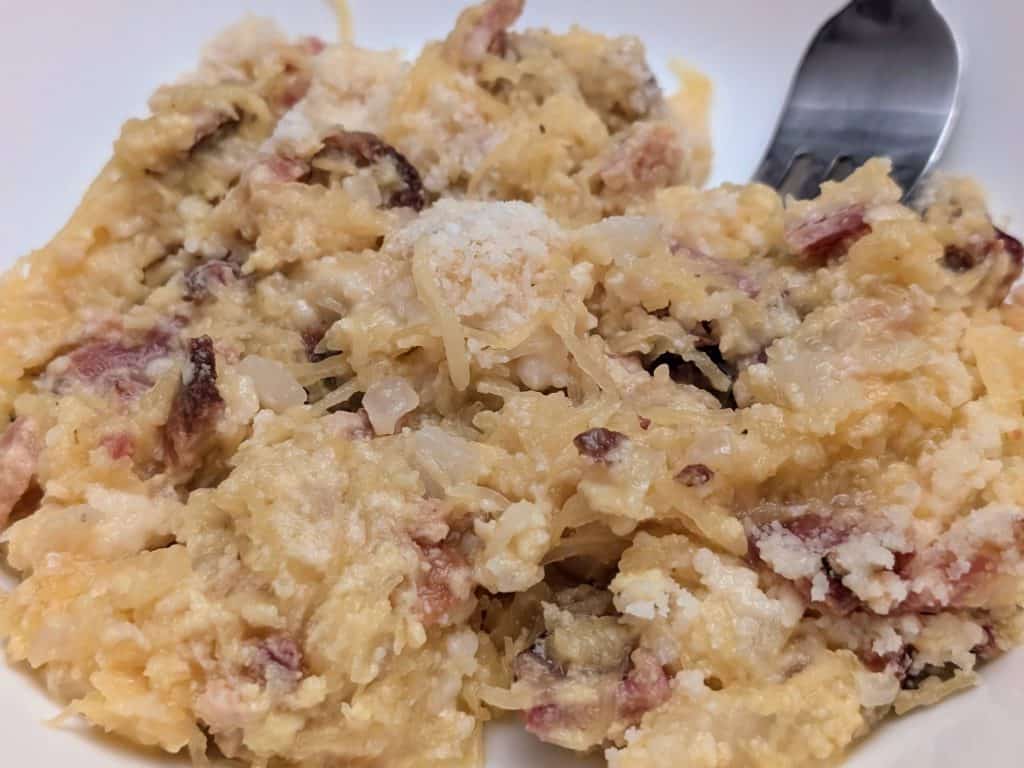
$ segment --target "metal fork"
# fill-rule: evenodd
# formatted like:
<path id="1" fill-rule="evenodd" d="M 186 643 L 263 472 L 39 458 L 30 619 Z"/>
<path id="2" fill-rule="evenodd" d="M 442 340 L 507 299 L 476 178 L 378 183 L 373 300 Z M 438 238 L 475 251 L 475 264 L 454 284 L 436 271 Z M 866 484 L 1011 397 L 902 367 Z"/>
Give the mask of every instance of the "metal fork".
<path id="1" fill-rule="evenodd" d="M 960 57 L 951 29 L 930 0 L 854 0 L 820 29 L 803 58 L 773 140 L 754 178 L 796 198 L 814 198 L 824 180 L 842 180 L 871 157 L 886 156 L 893 160 L 893 175 L 909 197 L 920 179 L 940 157 L 955 121 L 960 78 Z"/>

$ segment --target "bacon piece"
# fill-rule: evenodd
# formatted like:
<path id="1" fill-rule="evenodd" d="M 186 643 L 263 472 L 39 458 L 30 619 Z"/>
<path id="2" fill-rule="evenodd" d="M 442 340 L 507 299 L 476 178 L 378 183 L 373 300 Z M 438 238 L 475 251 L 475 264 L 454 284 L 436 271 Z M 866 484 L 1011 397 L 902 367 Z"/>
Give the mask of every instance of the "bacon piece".
<path id="1" fill-rule="evenodd" d="M 516 22 L 523 12 L 525 0 L 488 0 L 478 5 L 467 9 L 459 16 L 455 28 L 445 42 L 445 55 L 452 63 L 462 66 L 477 64 L 488 54 L 503 55 L 507 50 L 507 30 Z"/>
<path id="2" fill-rule="evenodd" d="M 852 244 L 871 231 L 871 227 L 865 220 L 866 208 L 861 205 L 850 205 L 828 214 L 817 217 L 787 229 L 785 236 L 790 248 L 798 255 L 810 263 L 821 266 L 828 261 L 843 256 Z"/>
<path id="3" fill-rule="evenodd" d="M 999 555 L 994 553 L 983 551 L 971 558 L 964 567 L 953 552 L 932 549 L 914 560 L 922 565 L 910 565 L 911 578 L 920 578 L 930 571 L 939 573 L 944 585 L 944 594 L 937 595 L 927 589 L 910 595 L 900 606 L 900 613 L 934 613 L 950 608 L 972 608 L 969 597 L 973 591 L 983 586 L 999 572 Z"/>
<path id="4" fill-rule="evenodd" d="M 683 160 L 683 152 L 677 132 L 671 125 L 664 123 L 638 123 L 631 128 L 621 142 L 612 148 L 599 171 L 599 177 L 607 191 L 614 193 L 641 194 L 648 193 L 657 188 L 671 184 Z"/>
<path id="5" fill-rule="evenodd" d="M 870 648 L 866 650 L 862 648 L 854 649 L 858 656 L 868 669 L 876 673 L 889 672 L 901 680 L 905 677 L 912 665 L 917 651 L 913 645 L 903 645 L 899 651 L 879 654 Z"/>
<path id="6" fill-rule="evenodd" d="M 354 173 L 353 169 L 373 168 L 387 207 L 408 207 L 418 211 L 426 205 L 426 198 L 421 176 L 416 168 L 402 153 L 372 132 L 348 131 L 339 129 L 325 136 L 321 141 L 320 149 L 310 157 L 296 157 L 292 155 L 277 155 L 265 158 L 253 170 L 250 176 L 250 184 L 277 184 L 293 182 L 330 186 L 336 179 Z"/>
<path id="7" fill-rule="evenodd" d="M 292 672 L 297 672 L 301 669 L 303 656 L 300 648 L 292 637 L 284 635 L 277 635 L 266 639 L 262 646 L 270 661 Z"/>
<path id="8" fill-rule="evenodd" d="M 611 454 L 628 440 L 627 436 L 621 433 L 603 428 L 593 428 L 576 436 L 572 441 L 580 454 L 597 462 L 607 464 L 612 463 Z"/>
<path id="9" fill-rule="evenodd" d="M 193 466 L 197 463 L 210 429 L 223 412 L 225 404 L 216 386 L 216 359 L 212 340 L 207 335 L 189 340 L 189 360 L 182 374 L 182 381 L 172 403 L 168 421 L 164 428 L 163 443 L 166 456 L 170 464 L 180 467 Z"/>
<path id="10" fill-rule="evenodd" d="M 643 714 L 668 700 L 671 694 L 671 690 L 668 678 L 664 670 L 653 654 L 643 649 L 635 651 L 632 658 L 633 666 L 617 689 L 616 696 L 620 717 L 630 722 L 639 722 Z"/>
<path id="11" fill-rule="evenodd" d="M 126 399 L 134 398 L 153 386 L 154 378 L 148 366 L 170 356 L 176 336 L 176 328 L 169 324 L 151 329 L 137 345 L 121 340 L 104 340 L 91 342 L 79 347 L 60 361 L 64 368 L 55 379 L 53 387 L 58 394 L 66 394 L 76 382 L 84 383 L 102 391 L 111 391 Z"/>
<path id="12" fill-rule="evenodd" d="M 1014 509 L 994 505 L 976 510 L 953 524 L 945 533 L 923 550 L 913 550 L 906 534 L 886 526 L 885 521 L 849 506 L 835 506 L 832 516 L 809 512 L 781 520 L 773 520 L 754 527 L 750 535 L 750 550 L 753 563 L 765 565 L 804 594 L 808 600 L 840 616 L 860 611 L 883 615 L 932 614 L 947 610 L 972 610 L 991 602 L 990 594 L 1014 589 L 1008 582 L 1024 547 L 1024 515 Z M 858 570 L 854 582 L 870 581 L 873 587 L 865 592 L 859 587 L 849 588 L 845 565 Z"/>
<path id="13" fill-rule="evenodd" d="M 316 183 L 329 183 L 330 169 L 333 160 L 339 155 L 352 161 L 357 168 L 365 168 L 383 163 L 390 163 L 399 182 L 397 189 L 393 190 L 387 198 L 387 207 L 409 207 L 419 211 L 426 205 L 421 175 L 408 159 L 394 147 L 375 134 L 368 132 L 339 130 L 324 137 L 322 149 L 312 158 L 310 180 Z M 318 166 L 327 166 L 326 173 L 319 171 Z"/>
<path id="14" fill-rule="evenodd" d="M 974 610 L 983 605 L 992 605 L 991 594 L 993 589 L 1015 594 L 1018 569 L 1024 546 L 1024 514 L 1016 509 L 991 505 L 976 510 L 955 522 L 944 534 L 926 548 L 900 564 L 901 574 L 911 585 L 911 592 L 897 610 L 902 613 L 933 613 L 948 609 Z"/>
<path id="15" fill-rule="evenodd" d="M 942 262 L 943 266 L 950 271 L 959 274 L 965 273 L 975 268 L 980 262 L 984 258 L 984 254 L 977 249 L 952 244 L 945 247 Z"/>
<path id="16" fill-rule="evenodd" d="M 438 545 L 418 545 L 424 567 L 416 585 L 417 596 L 419 601 L 419 612 L 425 626 L 446 625 L 455 620 L 458 610 L 466 606 L 472 594 L 472 570 L 467 559 L 458 548 L 455 540 L 450 537 Z"/>
<path id="17" fill-rule="evenodd" d="M 842 515 L 831 517 L 816 513 L 806 513 L 789 519 L 772 521 L 756 527 L 750 537 L 750 552 L 755 562 L 766 565 L 773 570 L 779 566 L 768 563 L 764 553 L 770 541 L 780 536 L 792 535 L 799 545 L 801 555 L 810 558 L 817 558 L 816 578 L 826 578 L 824 595 L 814 593 L 816 584 L 810 576 L 798 578 L 781 574 L 810 602 L 814 602 L 839 615 L 847 615 L 858 609 L 866 607 L 862 602 L 843 582 L 843 574 L 838 571 L 833 563 L 833 558 L 838 547 L 857 534 L 853 521 Z"/>
<path id="18" fill-rule="evenodd" d="M 135 448 L 135 443 L 134 439 L 130 434 L 123 432 L 119 432 L 104 436 L 100 441 L 100 445 L 106 449 L 110 458 L 116 461 L 122 458 L 130 458 L 134 456 Z"/>
<path id="19" fill-rule="evenodd" d="M 227 260 L 218 259 L 205 262 L 196 266 L 185 273 L 183 296 L 186 301 L 199 303 L 208 299 L 214 295 L 217 288 L 232 283 L 241 276 L 241 268 L 236 264 Z"/>
<path id="20" fill-rule="evenodd" d="M 692 464 L 684 467 L 675 477 L 677 481 L 689 487 L 698 487 L 706 484 L 712 480 L 714 476 L 714 472 L 704 464 Z"/>
<path id="21" fill-rule="evenodd" d="M 987 300 L 988 306 L 995 307 L 1005 302 L 1024 269 L 1024 246 L 1020 241 L 995 227 L 995 237 L 987 242 L 971 242 L 966 245 L 952 244 L 946 246 L 941 262 L 944 267 L 955 274 L 965 274 L 985 264 L 990 264 L 996 278 L 986 284 L 983 297 Z"/>
<path id="22" fill-rule="evenodd" d="M 27 417 L 20 417 L 10 424 L 0 437 L 0 530 L 5 526 L 12 510 L 27 492 L 36 473 L 39 457 L 43 447 L 39 428 L 35 420 Z"/>

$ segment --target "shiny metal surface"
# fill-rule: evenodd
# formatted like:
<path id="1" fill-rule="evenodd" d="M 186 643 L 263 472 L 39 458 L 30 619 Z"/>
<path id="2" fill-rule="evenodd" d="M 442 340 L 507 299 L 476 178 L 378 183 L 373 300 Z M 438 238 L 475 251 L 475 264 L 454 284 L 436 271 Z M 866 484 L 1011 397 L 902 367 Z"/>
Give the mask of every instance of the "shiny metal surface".
<path id="1" fill-rule="evenodd" d="M 894 176 L 908 195 L 941 154 L 955 119 L 960 77 L 960 57 L 952 31 L 930 0 L 854 0 L 822 27 L 810 45 L 798 71 L 773 140 L 754 178 L 798 199 L 816 196 L 821 181 L 842 179 L 874 155 L 892 158 Z"/>

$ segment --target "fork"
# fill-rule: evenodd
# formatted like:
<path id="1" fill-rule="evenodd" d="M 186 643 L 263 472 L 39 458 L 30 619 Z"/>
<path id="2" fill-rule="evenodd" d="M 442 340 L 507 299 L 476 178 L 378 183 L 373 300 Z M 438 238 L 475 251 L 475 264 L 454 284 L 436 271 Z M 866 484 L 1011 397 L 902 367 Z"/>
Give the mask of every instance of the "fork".
<path id="1" fill-rule="evenodd" d="M 893 176 L 909 198 L 919 182 L 941 156 L 955 121 L 960 79 L 960 55 L 950 27 L 930 0 L 853 0 L 820 29 L 804 55 L 771 144 L 754 179 L 800 199 L 815 197 L 823 181 L 841 181 L 870 158 L 884 155 L 893 161 Z"/>

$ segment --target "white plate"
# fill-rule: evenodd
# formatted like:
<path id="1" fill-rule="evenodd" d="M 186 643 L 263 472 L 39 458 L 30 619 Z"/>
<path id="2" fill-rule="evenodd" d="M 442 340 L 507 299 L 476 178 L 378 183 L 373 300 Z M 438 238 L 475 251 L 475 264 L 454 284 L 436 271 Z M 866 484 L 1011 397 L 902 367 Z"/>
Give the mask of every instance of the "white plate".
<path id="1" fill-rule="evenodd" d="M 46 241 L 62 225 L 109 153 L 110 145 L 125 117 L 142 113 L 150 91 L 193 65 L 201 42 L 248 10 L 277 17 L 291 32 L 332 36 L 335 21 L 322 0 L 88 0 L 0 0 L 4 38 L 0 53 L 0 101 L 7 116 L 0 129 L 0 266 Z M 644 38 L 660 73 L 669 57 L 682 57 L 712 75 L 716 83 L 714 130 L 717 152 L 715 181 L 745 179 L 750 175 L 771 132 L 791 75 L 812 32 L 842 2 L 834 0 L 532 0 L 524 23 L 564 28 L 574 22 L 611 33 L 635 33 Z M 962 118 L 944 164 L 947 169 L 976 176 L 989 188 L 998 222 L 1020 229 L 1024 222 L 1024 188 L 1016 175 L 1024 166 L 1024 101 L 1018 83 L 1019 31 L 1024 28 L 1024 4 L 1019 0 L 938 0 L 955 28 L 968 59 Z M 988 669 L 984 686 L 933 709 L 890 723 L 852 758 L 851 768 L 1002 766 L 1018 765 L 1024 734 L 1017 723 L 1024 708 L 1024 654 L 1015 654 Z M 47 729 L 40 723 L 57 712 L 33 677 L 0 667 L 0 742 L 4 764 L 116 768 L 160 762 L 110 740 L 84 739 L 76 731 Z M 425 38 L 443 35 L 463 3 L 456 0 L 352 0 L 358 40 L 368 46 L 416 49 Z M 491 729 L 489 767 L 579 768 L 585 764 L 539 745 L 511 726 Z"/>

